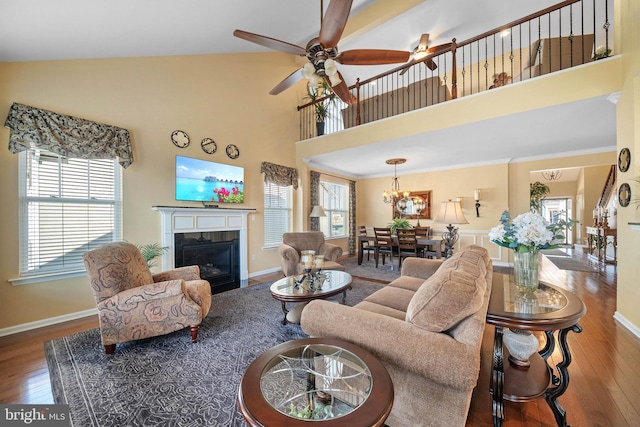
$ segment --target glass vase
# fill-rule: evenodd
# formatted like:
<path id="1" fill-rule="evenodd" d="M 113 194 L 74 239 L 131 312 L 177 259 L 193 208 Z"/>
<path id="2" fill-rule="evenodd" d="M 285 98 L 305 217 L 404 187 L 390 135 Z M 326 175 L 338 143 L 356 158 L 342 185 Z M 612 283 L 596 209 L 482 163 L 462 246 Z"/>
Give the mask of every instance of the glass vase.
<path id="1" fill-rule="evenodd" d="M 533 252 L 514 252 L 514 274 L 515 284 L 519 292 L 533 293 L 538 288 L 539 266 L 539 253 L 535 251 Z"/>

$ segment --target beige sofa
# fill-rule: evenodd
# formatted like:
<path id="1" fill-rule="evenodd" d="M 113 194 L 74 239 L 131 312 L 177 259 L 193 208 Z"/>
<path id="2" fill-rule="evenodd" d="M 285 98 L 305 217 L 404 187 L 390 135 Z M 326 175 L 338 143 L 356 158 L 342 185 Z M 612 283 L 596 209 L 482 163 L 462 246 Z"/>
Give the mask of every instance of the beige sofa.
<path id="1" fill-rule="evenodd" d="M 439 76 L 435 76 L 412 83 L 405 87 L 400 88 L 367 98 L 360 101 L 360 110 L 361 124 L 363 124 L 403 113 L 425 107 L 451 99 L 450 92 L 448 88 L 442 81 Z M 357 109 L 356 104 L 352 104 L 342 110 L 343 123 L 345 129 L 355 126 Z"/>
<path id="2" fill-rule="evenodd" d="M 392 410 L 386 424 L 391 427 L 422 426 L 464 426 L 470 404 L 471 396 L 479 375 L 480 351 L 492 281 L 492 263 L 485 248 L 473 245 L 463 249 L 446 261 L 417 258 L 409 258 L 402 264 L 402 276 L 353 307 L 336 304 L 322 300 L 311 301 L 302 311 L 301 326 L 306 333 L 314 337 L 334 337 L 354 343 L 374 354 L 386 367 L 393 381 L 395 398 Z"/>
<path id="3" fill-rule="evenodd" d="M 579 35 L 575 35 L 571 37 L 561 37 L 545 38 L 534 42 L 531 46 L 529 53 L 529 60 L 522 72 L 511 80 L 514 82 L 521 81 L 531 78 L 590 62 L 593 60 L 594 48 L 594 34 L 586 34 L 583 36 Z"/>

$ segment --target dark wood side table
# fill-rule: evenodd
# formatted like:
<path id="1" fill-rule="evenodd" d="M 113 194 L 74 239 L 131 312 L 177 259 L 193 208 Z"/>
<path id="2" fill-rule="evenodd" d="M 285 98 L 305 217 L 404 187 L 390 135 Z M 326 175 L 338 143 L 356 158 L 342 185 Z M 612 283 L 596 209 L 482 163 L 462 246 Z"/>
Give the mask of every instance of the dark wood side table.
<path id="1" fill-rule="evenodd" d="M 553 412 L 558 426 L 567 427 L 566 412 L 557 399 L 565 392 L 569 384 L 568 366 L 571 362 L 571 355 L 566 336 L 570 330 L 579 333 L 582 329 L 578 322 L 586 312 L 584 304 L 578 297 L 567 291 L 541 281 L 539 290 L 534 293 L 532 298 L 518 292 L 513 282 L 513 276 L 494 272 L 492 292 L 487 313 L 487 323 L 495 326 L 491 388 L 494 426 L 502 426 L 504 415 L 503 399 L 515 402 L 524 402 L 531 401 L 544 397 Z M 530 367 L 517 366 L 509 361 L 504 364 L 503 339 L 503 331 L 504 327 L 528 331 L 545 331 L 546 343 L 541 350 L 530 357 Z M 562 361 L 553 369 L 548 363 L 547 358 L 553 353 L 556 343 L 556 334 L 558 345 L 562 355 Z"/>
<path id="2" fill-rule="evenodd" d="M 238 391 L 238 405 L 248 424 L 253 427 L 290 426 L 312 426 L 320 424 L 329 427 L 353 426 L 358 427 L 383 426 L 391 410 L 394 396 L 391 378 L 383 364 L 367 351 L 353 344 L 335 338 L 308 338 L 286 342 L 268 350 L 251 363 L 244 374 Z M 334 416 L 319 420 L 303 419 L 289 414 L 292 403 L 298 409 L 306 404 L 317 405 L 319 397 L 332 406 Z"/>

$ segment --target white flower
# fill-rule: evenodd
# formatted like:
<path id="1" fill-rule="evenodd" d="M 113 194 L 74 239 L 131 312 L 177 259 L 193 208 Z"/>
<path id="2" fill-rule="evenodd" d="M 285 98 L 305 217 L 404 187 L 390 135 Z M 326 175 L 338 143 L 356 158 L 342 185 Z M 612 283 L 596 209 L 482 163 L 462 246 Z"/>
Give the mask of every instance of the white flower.
<path id="1" fill-rule="evenodd" d="M 520 252 L 536 252 L 541 249 L 546 249 L 552 247 L 557 243 L 559 238 L 565 238 L 561 232 L 565 226 L 569 226 L 573 225 L 574 221 L 561 221 L 557 224 L 551 224 L 540 215 L 532 212 L 527 212 L 519 215 L 512 220 L 508 211 L 505 211 L 500 219 L 501 223 L 490 230 L 489 234 L 489 238 L 495 243 L 503 247 L 507 247 Z"/>
<path id="2" fill-rule="evenodd" d="M 488 236 L 489 236 L 490 240 L 494 241 L 492 240 L 504 241 L 505 233 L 505 228 L 503 224 L 499 224 L 491 229 Z"/>

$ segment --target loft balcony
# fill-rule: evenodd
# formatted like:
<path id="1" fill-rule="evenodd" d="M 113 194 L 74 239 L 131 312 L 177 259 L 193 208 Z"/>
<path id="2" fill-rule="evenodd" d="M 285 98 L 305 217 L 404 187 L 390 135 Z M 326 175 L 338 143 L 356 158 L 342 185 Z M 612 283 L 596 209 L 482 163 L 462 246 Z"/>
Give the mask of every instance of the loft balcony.
<path id="1" fill-rule="evenodd" d="M 321 103 L 331 112 L 324 125 L 324 134 L 332 134 L 414 111 L 437 108 L 453 101 L 506 87 L 524 87 L 543 77 L 574 68 L 598 67 L 597 62 L 615 55 L 612 0 L 569 0 L 463 41 L 453 39 L 450 45 L 418 60 L 404 64 L 383 74 L 361 81 L 349 88 L 357 101 L 348 106 L 337 98 L 324 98 L 299 106 L 300 118 L 300 142 L 317 137 L 315 105 Z M 564 96 L 554 93 L 555 102 L 562 103 Z M 584 97 L 593 96 L 591 88 L 584 88 Z M 602 65 L 603 74 L 612 65 Z M 601 90 L 610 90 L 609 85 L 603 84 Z"/>

